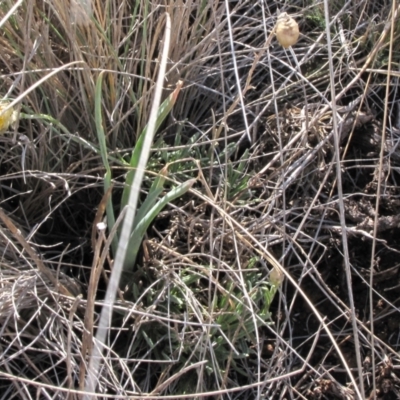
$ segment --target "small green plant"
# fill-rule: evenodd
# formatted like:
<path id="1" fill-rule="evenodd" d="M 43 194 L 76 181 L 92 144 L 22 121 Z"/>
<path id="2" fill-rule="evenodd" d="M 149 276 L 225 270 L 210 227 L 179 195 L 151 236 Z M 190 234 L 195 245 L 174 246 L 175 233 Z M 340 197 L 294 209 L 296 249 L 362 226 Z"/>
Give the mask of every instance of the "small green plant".
<path id="1" fill-rule="evenodd" d="M 168 149 L 168 145 L 161 136 L 155 144 L 154 148 L 156 151 L 149 165 L 150 170 L 154 171 L 162 165 L 169 165 L 169 172 L 179 180 L 185 180 L 193 178 L 197 173 L 197 165 L 192 160 L 197 160 L 201 163 L 206 157 L 208 162 L 209 161 L 202 150 L 201 146 L 194 146 L 200 138 L 199 132 L 191 136 L 185 145 L 182 145 L 182 138 L 180 132 L 177 132 L 174 142 L 172 150 Z"/>
<path id="2" fill-rule="evenodd" d="M 325 21 L 324 12 L 323 8 L 316 4 L 313 4 L 305 14 L 305 18 L 307 22 L 312 26 L 310 27 L 320 30 L 324 30 L 326 25 L 325 26 Z"/>
<path id="3" fill-rule="evenodd" d="M 186 328 L 165 324 L 144 324 L 132 333 L 133 337 L 126 343 L 134 343 L 129 349 L 129 358 L 171 361 L 174 357 L 174 366 L 164 367 L 171 373 L 181 370 L 183 366 L 206 360 L 204 379 L 211 379 L 230 370 L 245 377 L 248 361 L 256 357 L 257 338 L 256 331 L 262 327 L 271 324 L 271 304 L 282 282 L 282 275 L 274 269 L 267 280 L 257 267 L 258 258 L 253 256 L 244 271 L 244 287 L 236 280 L 234 272 L 220 274 L 218 280 L 209 278 L 216 272 L 211 272 L 208 266 L 185 266 L 165 276 L 160 276 L 156 283 L 150 287 L 144 286 L 133 295 L 136 304 L 140 303 L 145 310 L 157 303 L 157 309 L 160 315 L 167 315 L 173 319 L 180 315 L 186 314 L 188 322 L 202 322 L 216 327 L 204 328 L 204 335 L 199 335 L 198 328 L 190 325 Z M 187 384 L 194 390 L 196 384 L 191 381 L 193 377 L 190 373 L 175 389 L 175 394 L 184 394 L 188 389 Z M 252 302 L 252 310 L 246 299 Z"/>
<path id="4" fill-rule="evenodd" d="M 154 171 L 162 164 L 170 164 L 169 171 L 175 176 L 181 180 L 192 179 L 197 171 L 198 164 L 205 170 L 209 169 L 213 164 L 213 173 L 210 179 L 210 184 L 214 184 L 221 180 L 220 171 L 220 167 L 225 164 L 227 169 L 226 182 L 226 197 L 228 201 L 240 204 L 248 200 L 252 197 L 252 193 L 248 188 L 248 182 L 251 176 L 247 171 L 249 156 L 249 150 L 247 149 L 236 163 L 229 160 L 237 150 L 237 143 L 231 143 L 219 153 L 216 161 L 211 152 L 215 150 L 206 143 L 203 146 L 199 145 L 200 133 L 193 134 L 184 146 L 182 144 L 181 136 L 178 132 L 175 139 L 172 151 L 167 150 L 168 146 L 161 137 L 155 145 L 155 149 L 159 148 L 160 150 L 156 152 L 150 169 Z M 192 162 L 196 159 L 196 163 Z"/>
<path id="5" fill-rule="evenodd" d="M 240 204 L 250 199 L 252 195 L 250 189 L 248 189 L 248 182 L 251 176 L 245 172 L 248 164 L 249 156 L 249 151 L 247 148 L 240 160 L 236 166 L 232 162 L 228 161 L 227 170 L 227 200 Z"/>
<path id="6" fill-rule="evenodd" d="M 136 214 L 131 233 L 127 252 L 124 264 L 124 272 L 130 272 L 133 270 L 141 242 L 146 231 L 153 220 L 169 202 L 183 195 L 191 188 L 195 181 L 195 179 L 188 180 L 171 188 L 164 196 L 160 197 L 163 191 L 169 167 L 167 164 L 154 180 L 146 196 Z M 102 95 L 102 82 L 103 72 L 98 77 L 96 85 L 95 108 L 95 118 L 98 137 L 103 164 L 106 170 L 104 178 L 104 192 L 106 193 L 111 186 L 111 181 L 112 177 L 105 134 L 103 126 L 101 105 Z M 125 183 L 120 206 L 121 213 L 128 204 L 129 197 L 142 150 L 147 131 L 147 125 L 139 137 L 132 152 L 129 162 L 122 160 L 128 171 L 125 178 Z M 172 108 L 176 100 L 183 82 L 179 82 L 177 87 L 171 95 L 163 102 L 159 108 L 156 123 L 156 130 L 158 129 Z M 110 196 L 106 206 L 107 221 L 110 232 L 115 224 L 116 220 L 114 212 L 114 207 Z M 118 230 L 113 239 L 112 246 L 114 254 L 116 253 L 119 239 Z"/>

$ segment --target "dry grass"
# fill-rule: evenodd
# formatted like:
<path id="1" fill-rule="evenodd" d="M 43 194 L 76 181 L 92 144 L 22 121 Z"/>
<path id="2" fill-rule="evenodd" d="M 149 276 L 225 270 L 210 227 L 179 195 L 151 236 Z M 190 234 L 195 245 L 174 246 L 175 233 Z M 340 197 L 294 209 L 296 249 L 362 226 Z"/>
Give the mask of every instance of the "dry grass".
<path id="1" fill-rule="evenodd" d="M 388 1 L 330 2 L 329 14 L 331 42 L 327 41 L 324 3 L 297 0 L 290 5 L 248 2 L 208 2 L 92 2 L 93 19 L 77 11 L 78 0 L 24 1 L 10 16 L 11 0 L 0 3 L 1 96 L 13 102 L 19 117 L 14 127 L 1 137 L 1 204 L 0 325 L 0 399 L 80 399 L 83 393 L 97 325 L 112 264 L 107 231 L 93 231 L 93 223 L 102 220 L 104 167 L 101 159 L 94 115 L 96 79 L 103 70 L 102 107 L 114 185 L 112 198 L 120 199 L 126 170 L 124 162 L 149 119 L 167 11 L 172 19 L 172 37 L 163 99 L 184 79 L 184 86 L 172 112 L 157 134 L 142 191 L 146 193 L 154 176 L 170 161 L 170 183 L 199 178 L 192 191 L 163 210 L 147 233 L 139 259 L 117 297 L 97 384 L 97 398 L 332 399 L 399 398 L 399 356 L 398 264 L 399 243 L 399 140 L 400 124 L 398 54 L 390 49 L 398 40 L 397 9 Z M 302 34 L 298 43 L 287 51 L 279 46 L 271 32 L 277 19 L 277 6 L 297 19 Z M 287 277 L 281 287 L 276 280 L 279 271 Z"/>

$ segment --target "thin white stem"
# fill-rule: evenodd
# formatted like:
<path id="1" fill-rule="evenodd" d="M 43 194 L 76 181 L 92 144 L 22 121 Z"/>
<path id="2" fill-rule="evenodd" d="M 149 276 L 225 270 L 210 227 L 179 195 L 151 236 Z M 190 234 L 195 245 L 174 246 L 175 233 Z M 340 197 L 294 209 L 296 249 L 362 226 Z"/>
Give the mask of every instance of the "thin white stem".
<path id="1" fill-rule="evenodd" d="M 102 310 L 98 329 L 89 366 L 85 387 L 86 394 L 84 400 L 92 399 L 95 394 L 100 367 L 100 362 L 102 355 L 107 334 L 109 330 L 111 319 L 113 306 L 118 288 L 132 228 L 137 206 L 142 181 L 149 156 L 155 130 L 157 115 L 160 104 L 164 81 L 171 33 L 171 21 L 168 13 L 166 13 L 166 18 L 165 39 L 158 77 L 155 88 L 155 93 L 149 120 L 147 131 L 134 180 L 131 189 L 125 217 L 123 224 L 118 247 L 104 303 Z"/>
<path id="2" fill-rule="evenodd" d="M 388 117 L 389 104 L 389 96 L 391 88 L 391 77 L 392 79 L 391 69 L 393 53 L 394 33 L 394 25 L 396 10 L 396 2 L 392 1 L 392 13 L 391 18 L 392 20 L 390 33 L 389 50 L 387 77 L 384 112 L 381 137 L 381 145 L 378 170 L 377 187 L 375 210 L 373 232 L 372 246 L 370 263 L 369 298 L 370 315 L 371 347 L 371 355 L 372 377 L 373 388 L 372 393 L 374 400 L 376 399 L 375 353 L 374 322 L 374 310 L 373 287 L 374 267 L 374 263 L 376 248 L 377 229 L 378 225 L 380 199 L 381 193 L 381 185 L 383 169 L 383 163 L 386 135 L 386 129 Z"/>
<path id="3" fill-rule="evenodd" d="M 331 101 L 335 156 L 337 183 L 339 207 L 340 218 L 345 270 L 348 291 L 350 314 L 352 324 L 354 343 L 354 349 L 356 356 L 359 379 L 359 388 L 356 384 L 354 388 L 359 399 L 364 399 L 365 396 L 360 348 L 360 344 L 356 313 L 354 303 L 350 262 L 347 235 L 343 195 L 341 169 L 341 164 L 339 142 L 339 130 L 338 126 L 337 113 L 333 59 L 332 47 L 329 24 L 329 7 L 328 0 L 324 0 L 326 28 L 327 46 L 329 62 L 330 83 L 332 102 Z"/>

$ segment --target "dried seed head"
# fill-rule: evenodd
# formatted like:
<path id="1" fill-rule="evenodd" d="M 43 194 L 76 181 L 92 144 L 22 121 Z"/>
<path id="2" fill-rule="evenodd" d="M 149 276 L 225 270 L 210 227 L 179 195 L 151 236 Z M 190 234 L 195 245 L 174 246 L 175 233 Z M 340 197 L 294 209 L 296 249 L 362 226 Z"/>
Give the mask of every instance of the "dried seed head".
<path id="1" fill-rule="evenodd" d="M 275 267 L 274 267 L 270 273 L 269 279 L 270 283 L 276 286 L 276 287 L 280 287 L 284 279 L 284 274 L 279 268 Z"/>
<path id="2" fill-rule="evenodd" d="M 296 44 L 299 36 L 299 30 L 297 22 L 290 16 L 286 13 L 281 13 L 278 18 L 275 29 L 275 33 L 278 41 L 283 48 L 288 48 L 293 45 Z"/>

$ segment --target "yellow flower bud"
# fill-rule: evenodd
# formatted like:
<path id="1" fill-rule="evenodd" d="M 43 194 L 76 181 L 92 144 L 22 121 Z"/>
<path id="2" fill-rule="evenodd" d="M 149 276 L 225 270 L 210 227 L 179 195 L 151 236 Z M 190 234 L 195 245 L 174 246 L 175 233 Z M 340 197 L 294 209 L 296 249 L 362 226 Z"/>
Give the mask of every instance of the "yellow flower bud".
<path id="1" fill-rule="evenodd" d="M 278 18 L 275 29 L 275 33 L 278 41 L 282 47 L 287 48 L 297 43 L 299 35 L 299 28 L 297 22 L 291 17 L 286 13 L 281 13 Z"/>
<path id="2" fill-rule="evenodd" d="M 5 103 L 0 103 L 0 134 L 3 134 L 15 120 L 15 113 L 13 108 L 11 108 L 5 111 L 2 111 L 7 107 L 9 103 L 3 102 Z"/>

